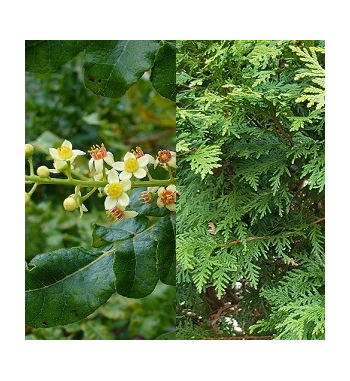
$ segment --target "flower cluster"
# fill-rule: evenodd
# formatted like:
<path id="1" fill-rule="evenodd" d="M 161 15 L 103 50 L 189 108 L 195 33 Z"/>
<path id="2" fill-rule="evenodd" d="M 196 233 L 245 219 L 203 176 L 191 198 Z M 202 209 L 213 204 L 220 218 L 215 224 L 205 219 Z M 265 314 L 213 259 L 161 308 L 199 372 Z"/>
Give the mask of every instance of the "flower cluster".
<path id="1" fill-rule="evenodd" d="M 176 197 L 177 193 L 172 170 L 176 168 L 176 152 L 167 150 L 160 150 L 155 158 L 145 152 L 139 147 L 125 154 L 122 161 L 115 161 L 112 153 L 107 150 L 103 143 L 99 145 L 93 145 L 88 152 L 91 156 L 88 165 L 93 181 L 90 179 L 75 181 L 73 163 L 79 156 L 87 154 L 81 150 L 73 149 L 71 141 L 65 140 L 59 148 L 50 148 L 49 152 L 53 160 L 53 170 L 41 165 L 37 170 L 37 175 L 43 180 L 50 181 L 50 173 L 63 173 L 67 175 L 67 184 L 75 184 L 75 193 L 66 198 L 63 203 L 64 209 L 68 211 L 80 210 L 80 217 L 88 210 L 83 203 L 97 188 L 105 196 L 104 205 L 108 217 L 115 222 L 123 218 L 131 218 L 137 216 L 138 212 L 130 210 L 130 195 L 133 189 L 156 183 L 160 186 L 147 187 L 147 191 L 140 193 L 140 202 L 149 204 L 156 200 L 156 205 L 160 208 L 166 208 L 171 211 L 176 211 Z M 169 172 L 169 180 L 154 180 L 148 170 L 152 167 L 160 166 Z M 30 145 L 26 145 L 26 156 L 30 162 L 34 150 Z M 81 191 L 84 187 L 93 189 L 82 197 Z M 30 201 L 31 192 L 26 193 L 26 204 Z M 38 184 L 34 183 L 33 191 Z"/>

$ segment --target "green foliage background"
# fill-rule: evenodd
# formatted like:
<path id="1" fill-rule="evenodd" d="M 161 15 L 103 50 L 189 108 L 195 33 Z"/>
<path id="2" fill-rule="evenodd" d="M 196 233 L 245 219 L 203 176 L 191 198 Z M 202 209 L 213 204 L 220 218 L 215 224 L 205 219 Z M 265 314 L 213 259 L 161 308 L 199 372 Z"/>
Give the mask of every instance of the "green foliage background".
<path id="1" fill-rule="evenodd" d="M 177 270 L 178 337 L 196 338 L 189 328 L 195 324 L 203 329 L 212 323 L 212 316 L 229 302 L 236 307 L 225 315 L 231 322 L 231 334 L 239 334 L 232 329 L 232 321 L 238 322 L 243 334 L 256 333 L 277 339 L 324 339 L 325 331 L 324 217 L 325 177 L 325 57 L 324 41 L 268 40 L 207 41 L 201 40 L 177 41 L 177 149 L 179 172 L 178 183 L 181 194 L 177 210 Z M 242 288 L 237 292 L 236 281 L 241 282 Z M 226 324 L 224 318 L 216 324 Z M 208 222 L 214 229 L 209 230 Z"/>
<path id="2" fill-rule="evenodd" d="M 83 60 L 83 52 L 53 72 L 45 74 L 33 74 L 26 71 L 26 143 L 30 143 L 35 147 L 34 168 L 42 164 L 52 167 L 52 161 L 47 155 L 48 149 L 67 139 L 72 142 L 73 147 L 87 152 L 93 144 L 105 144 L 106 148 L 114 154 L 115 160 L 121 160 L 126 151 L 139 145 L 147 152 L 155 155 L 160 148 L 175 149 L 175 114 L 174 103 L 160 95 L 153 87 L 147 73 L 120 98 L 112 99 L 95 95 L 85 87 L 82 68 Z M 28 328 L 26 339 L 134 339 L 153 339 L 174 327 L 174 312 L 172 302 L 175 297 L 175 288 L 160 284 L 153 294 L 141 300 L 129 299 L 115 295 L 103 306 L 86 319 L 68 326 L 43 329 Z M 32 196 L 32 202 L 26 206 L 26 261 L 30 260 L 37 254 L 54 250 L 79 246 L 87 248 L 91 247 L 93 222 L 105 226 L 111 225 L 104 212 L 103 199 L 96 194 L 89 198 L 85 204 L 89 210 L 80 220 L 78 212 L 68 213 L 62 208 L 62 201 L 75 190 L 67 187 L 40 185 Z M 77 173 L 88 175 L 88 154 L 75 162 Z"/>

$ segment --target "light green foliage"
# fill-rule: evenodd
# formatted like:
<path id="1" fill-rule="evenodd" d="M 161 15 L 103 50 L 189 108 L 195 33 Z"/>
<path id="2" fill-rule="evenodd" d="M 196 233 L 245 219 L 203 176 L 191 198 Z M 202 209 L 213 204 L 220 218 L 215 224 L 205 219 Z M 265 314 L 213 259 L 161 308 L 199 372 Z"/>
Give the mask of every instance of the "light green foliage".
<path id="1" fill-rule="evenodd" d="M 321 339 L 324 332 L 322 279 L 316 293 L 314 284 L 308 281 L 324 270 L 324 171 L 325 165 L 324 144 L 324 104 L 319 93 L 309 91 L 311 86 L 324 91 L 324 50 L 322 41 L 198 41 L 177 41 L 177 74 L 178 78 L 177 111 L 177 150 L 178 164 L 181 169 L 177 187 L 181 193 L 177 209 L 177 286 L 181 296 L 178 300 L 179 321 L 187 321 L 183 314 L 188 308 L 204 317 L 214 312 L 213 301 L 219 306 L 227 301 L 238 302 L 228 298 L 237 281 L 243 281 L 241 311 L 237 318 L 247 333 L 254 322 L 263 334 L 276 335 L 275 339 Z M 293 286 L 293 274 L 298 274 L 303 289 Z M 276 303 L 277 290 L 282 290 L 286 298 Z M 198 307 L 193 289 L 207 308 Z M 216 296 L 208 296 L 208 290 L 214 288 Z M 301 326 L 294 332 L 295 324 Z"/>

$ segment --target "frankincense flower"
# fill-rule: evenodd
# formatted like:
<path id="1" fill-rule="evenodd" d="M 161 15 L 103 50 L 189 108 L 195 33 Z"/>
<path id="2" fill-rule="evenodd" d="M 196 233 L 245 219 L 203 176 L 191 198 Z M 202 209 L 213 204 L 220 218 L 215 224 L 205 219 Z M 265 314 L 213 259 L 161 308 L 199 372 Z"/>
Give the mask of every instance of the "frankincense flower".
<path id="1" fill-rule="evenodd" d="M 138 158 L 136 158 L 134 154 L 130 152 L 127 152 L 124 157 L 124 161 L 119 161 L 114 163 L 113 166 L 116 170 L 121 171 L 120 176 L 120 180 L 130 180 L 133 175 L 139 179 L 143 178 L 147 175 L 146 168 L 149 161 L 149 157 L 145 155 Z"/>
<path id="2" fill-rule="evenodd" d="M 101 147 L 98 145 L 93 145 L 89 151 L 91 158 L 89 161 L 89 168 L 91 172 L 93 172 L 95 167 L 95 169 L 96 173 L 102 173 L 103 171 L 103 162 L 106 162 L 108 165 L 113 166 L 114 162 L 114 158 L 112 153 L 106 150 L 106 149 L 103 143 L 102 142 Z"/>
<path id="3" fill-rule="evenodd" d="M 156 168 L 159 163 L 165 169 L 167 169 L 167 166 L 169 166 L 174 168 L 178 167 L 176 165 L 176 152 L 167 150 L 161 150 L 160 152 L 159 150 L 157 157 L 155 161 L 155 166 Z"/>
<path id="4" fill-rule="evenodd" d="M 50 154 L 55 161 L 57 166 L 58 165 L 63 165 L 62 161 L 63 162 L 69 162 L 72 164 L 75 159 L 78 155 L 85 155 L 86 153 L 80 150 L 73 150 L 72 148 L 72 144 L 69 140 L 64 140 L 64 141 L 60 147 L 56 149 L 54 148 L 49 148 L 49 150 Z"/>
<path id="5" fill-rule="evenodd" d="M 137 216 L 138 214 L 138 212 L 134 211 L 126 211 L 125 208 L 127 207 L 117 204 L 115 207 L 110 210 L 108 210 L 106 211 L 106 215 L 114 222 L 116 222 L 123 218 L 133 218 Z"/>
<path id="6" fill-rule="evenodd" d="M 165 206 L 165 207 L 171 211 L 176 211 L 176 205 L 175 207 L 176 197 L 176 186 L 172 184 L 172 185 L 167 186 L 167 188 L 161 187 L 159 188 L 157 193 L 158 193 L 157 205 L 161 208 Z"/>
<path id="7" fill-rule="evenodd" d="M 149 163 L 155 164 L 155 160 L 154 157 L 149 154 L 145 154 L 142 149 L 138 146 L 137 145 L 136 150 L 132 150 L 132 152 L 136 158 L 137 159 L 143 156 L 144 156 L 148 157 L 149 161 Z"/>
<path id="8" fill-rule="evenodd" d="M 157 192 L 159 188 L 160 187 L 147 187 L 147 190 L 140 193 L 139 198 L 140 201 L 145 204 L 151 204 L 153 201 L 154 197 Z"/>
<path id="9" fill-rule="evenodd" d="M 126 207 L 129 203 L 129 196 L 125 192 L 131 189 L 131 181 L 127 179 L 120 181 L 118 174 L 115 170 L 110 170 L 107 177 L 109 183 L 105 186 L 104 190 L 107 195 L 104 205 L 106 210 L 110 210 L 114 208 L 118 204 L 121 206 Z"/>

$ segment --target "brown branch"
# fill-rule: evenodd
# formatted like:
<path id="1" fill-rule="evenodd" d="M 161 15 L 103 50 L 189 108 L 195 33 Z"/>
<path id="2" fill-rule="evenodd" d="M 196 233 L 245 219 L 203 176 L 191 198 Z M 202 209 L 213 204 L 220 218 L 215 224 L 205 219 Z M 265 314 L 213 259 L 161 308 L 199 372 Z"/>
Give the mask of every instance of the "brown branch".
<path id="1" fill-rule="evenodd" d="M 289 142 L 291 146 L 294 146 L 294 143 L 291 136 L 284 130 L 280 122 L 274 114 L 272 117 L 273 122 L 276 124 L 277 128 L 277 132 L 283 135 Z"/>
<path id="2" fill-rule="evenodd" d="M 311 223 L 311 224 L 315 224 L 325 221 L 325 218 L 321 218 L 317 220 Z"/>

